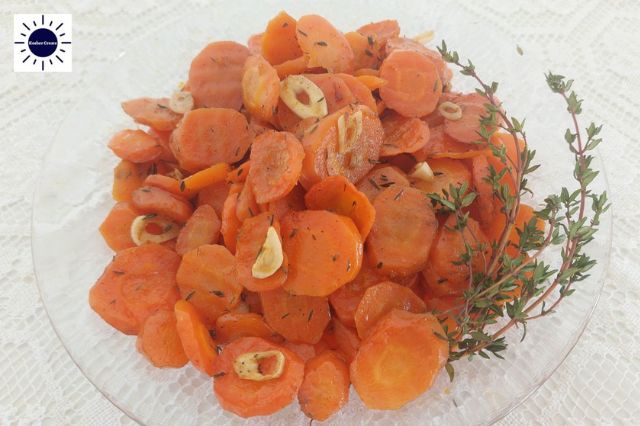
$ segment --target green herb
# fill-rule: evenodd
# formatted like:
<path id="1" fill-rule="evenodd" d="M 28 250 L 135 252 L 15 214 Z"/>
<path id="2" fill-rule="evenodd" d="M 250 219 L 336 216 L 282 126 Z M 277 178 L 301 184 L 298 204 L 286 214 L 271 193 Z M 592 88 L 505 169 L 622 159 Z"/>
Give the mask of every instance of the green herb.
<path id="1" fill-rule="evenodd" d="M 282 315 L 281 318 L 282 319 L 287 318 L 285 317 L 289 316 L 289 313 L 286 313 Z"/>
<path id="2" fill-rule="evenodd" d="M 181 180 L 179 186 L 180 191 L 183 192 L 184 192 L 186 188 L 186 184 L 185 184 L 184 180 Z"/>
<path id="3" fill-rule="evenodd" d="M 297 32 L 302 35 L 302 36 L 307 37 L 307 33 L 306 33 L 299 29 L 297 29 Z"/>
<path id="4" fill-rule="evenodd" d="M 367 35 L 367 41 L 370 46 L 373 46 L 374 42 L 374 41 L 373 37 L 369 35 L 368 37 Z"/>
<path id="5" fill-rule="evenodd" d="M 315 44 L 321 46 L 326 47 L 327 45 L 328 44 L 324 41 L 319 41 L 315 42 Z"/>
<path id="6" fill-rule="evenodd" d="M 186 301 L 188 301 L 194 296 L 195 292 L 195 290 L 193 291 L 191 291 L 185 298 Z"/>
<path id="7" fill-rule="evenodd" d="M 314 311 L 312 308 L 309 312 L 307 319 L 308 322 L 310 322 L 314 313 Z"/>
<path id="8" fill-rule="evenodd" d="M 116 270 L 111 271 L 116 275 L 124 275 L 125 273 L 124 271 Z"/>
<path id="9" fill-rule="evenodd" d="M 371 57 L 375 56 L 373 54 L 373 52 L 369 51 L 371 50 L 365 49 L 364 52 L 367 56 Z"/>
<path id="10" fill-rule="evenodd" d="M 163 105 L 159 104 L 156 104 L 159 109 L 167 109 L 167 107 Z"/>
<path id="11" fill-rule="evenodd" d="M 378 262 L 376 266 L 377 269 L 381 269 L 383 266 L 383 262 Z"/>
<path id="12" fill-rule="evenodd" d="M 293 228 L 291 232 L 290 233 L 289 238 L 293 238 L 297 233 L 297 228 Z"/>
<path id="13" fill-rule="evenodd" d="M 396 200 L 396 201 L 403 195 L 404 191 L 404 189 L 402 189 L 394 196 L 394 200 Z"/>
<path id="14" fill-rule="evenodd" d="M 524 54 L 523 49 L 518 45 L 517 44 L 516 49 L 517 53 L 521 56 Z"/>
<path id="15" fill-rule="evenodd" d="M 380 188 L 373 178 L 368 178 L 369 183 L 375 188 L 375 189 L 380 190 Z"/>
<path id="16" fill-rule="evenodd" d="M 221 372 L 213 374 L 213 376 L 211 377 L 215 378 L 213 379 L 225 376 L 227 374 L 224 372 Z"/>
<path id="17" fill-rule="evenodd" d="M 143 220 L 149 220 L 154 218 L 158 216 L 157 215 L 156 213 L 152 213 L 144 215 Z"/>
<path id="18" fill-rule="evenodd" d="M 210 293 L 218 297 L 223 297 L 225 296 L 224 292 L 223 292 L 219 290 L 211 290 Z"/>

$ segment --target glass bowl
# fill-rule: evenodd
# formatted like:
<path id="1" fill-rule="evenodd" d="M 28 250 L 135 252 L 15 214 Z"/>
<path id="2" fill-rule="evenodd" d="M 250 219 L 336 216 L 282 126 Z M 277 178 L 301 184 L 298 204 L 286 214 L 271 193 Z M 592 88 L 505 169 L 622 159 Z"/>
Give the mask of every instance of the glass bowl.
<path id="1" fill-rule="evenodd" d="M 271 417 L 244 420 L 222 410 L 213 395 L 211 380 L 189 366 L 178 370 L 153 368 L 135 349 L 135 338 L 118 333 L 99 318 L 88 306 L 88 291 L 112 256 L 96 230 L 113 203 L 110 195 L 112 172 L 117 160 L 105 145 L 115 131 L 135 125 L 119 108 L 122 100 L 143 96 L 161 97 L 171 93 L 179 81 L 185 80 L 191 58 L 209 41 L 227 39 L 245 42 L 252 33 L 259 32 L 281 8 L 296 17 L 310 13 L 322 14 L 342 30 L 354 29 L 369 21 L 391 18 L 399 20 L 403 33 L 410 36 L 435 29 L 437 41 L 445 37 L 449 46 L 474 61 L 481 76 L 501 83 L 499 95 L 511 115 L 527 118 L 528 137 L 542 165 L 530 182 L 537 196 L 527 202 L 535 204 L 564 185 L 574 186 L 571 175 L 573 161 L 562 138 L 569 120 L 559 97 L 547 89 L 539 62 L 529 54 L 517 55 L 515 42 L 463 10 L 448 7 L 441 2 L 374 2 L 336 2 L 265 1 L 252 3 L 249 14 L 241 2 L 223 2 L 207 8 L 185 8 L 183 16 L 177 16 L 145 38 L 132 42 L 124 54 L 88 85 L 78 104 L 70 110 L 59 128 L 43 164 L 34 199 L 32 227 L 32 249 L 37 282 L 52 325 L 73 360 L 98 390 L 135 421 L 151 425 L 252 424 L 308 424 L 295 403 Z M 577 292 L 563 302 L 557 314 L 530 323 L 526 339 L 520 344 L 521 331 L 513 330 L 506 335 L 510 345 L 504 360 L 475 358 L 472 362 L 456 362 L 456 380 L 451 384 L 445 372 L 439 376 L 433 388 L 398 411 L 368 411 L 353 390 L 348 405 L 326 423 L 340 425 L 369 424 L 434 424 L 451 425 L 488 424 L 505 415 L 539 387 L 552 374 L 574 346 L 585 327 L 601 292 L 610 252 L 611 214 L 603 217 L 602 230 L 588 250 L 599 261 L 589 279 L 576 285 Z M 472 90 L 472 82 L 458 75 L 453 84 L 457 89 Z M 604 170 L 594 185 L 599 189 L 607 188 Z M 596 168 L 603 170 L 598 158 Z"/>

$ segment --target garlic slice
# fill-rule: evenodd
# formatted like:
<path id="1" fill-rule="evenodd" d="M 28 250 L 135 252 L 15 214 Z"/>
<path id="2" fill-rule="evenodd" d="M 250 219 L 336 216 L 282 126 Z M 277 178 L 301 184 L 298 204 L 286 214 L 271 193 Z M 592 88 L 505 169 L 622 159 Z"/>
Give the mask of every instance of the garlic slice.
<path id="1" fill-rule="evenodd" d="M 173 93 L 169 101 L 169 108 L 174 112 L 179 114 L 183 114 L 193 109 L 194 105 L 194 100 L 192 95 L 190 92 L 181 90 Z"/>
<path id="2" fill-rule="evenodd" d="M 432 181 L 435 177 L 432 170 L 426 161 L 424 161 L 416 164 L 410 174 L 410 176 L 416 179 L 424 181 Z"/>
<path id="3" fill-rule="evenodd" d="M 252 275 L 254 278 L 263 279 L 271 276 L 282 266 L 283 260 L 283 254 L 281 242 L 276 230 L 273 226 L 270 226 L 267 231 L 266 238 L 252 267 Z"/>
<path id="4" fill-rule="evenodd" d="M 435 32 L 431 30 L 432 31 L 426 31 L 413 37 L 412 39 L 417 42 L 422 44 L 426 44 L 427 43 L 433 39 L 435 35 Z"/>
<path id="5" fill-rule="evenodd" d="M 457 104 L 449 101 L 445 101 L 438 106 L 438 110 L 441 115 L 446 119 L 454 121 L 459 120 L 462 116 L 462 111 L 461 107 Z"/>
<path id="6" fill-rule="evenodd" d="M 164 217 L 151 214 L 152 215 L 145 215 L 137 216 L 133 221 L 130 228 L 130 234 L 134 243 L 139 246 L 148 243 L 162 243 L 175 238 L 179 235 L 180 228 L 177 224 Z M 159 234 L 154 234 L 147 231 L 146 229 L 149 224 L 154 224 L 160 227 L 163 231 Z"/>
<path id="7" fill-rule="evenodd" d="M 271 351 L 254 352 L 250 352 L 239 355 L 233 362 L 234 372 L 242 379 L 257 381 L 264 381 L 274 379 L 280 377 L 284 371 L 285 357 L 281 351 L 275 350 L 269 350 Z M 260 370 L 260 365 L 259 361 L 271 357 L 275 357 L 275 364 L 271 373 L 263 374 Z"/>
<path id="8" fill-rule="evenodd" d="M 359 110 L 352 114 L 346 112 L 339 117 L 337 121 L 338 135 L 338 152 L 341 154 L 351 151 L 355 144 L 361 136 L 363 127 L 363 120 L 362 111 Z"/>
<path id="9" fill-rule="evenodd" d="M 322 118 L 328 114 L 327 102 L 322 91 L 317 85 L 307 78 L 301 75 L 291 75 L 284 79 L 281 83 L 280 97 L 285 104 L 299 117 L 303 119 L 311 117 Z M 308 104 L 301 102 L 296 96 L 303 92 L 307 93 L 308 99 Z"/>

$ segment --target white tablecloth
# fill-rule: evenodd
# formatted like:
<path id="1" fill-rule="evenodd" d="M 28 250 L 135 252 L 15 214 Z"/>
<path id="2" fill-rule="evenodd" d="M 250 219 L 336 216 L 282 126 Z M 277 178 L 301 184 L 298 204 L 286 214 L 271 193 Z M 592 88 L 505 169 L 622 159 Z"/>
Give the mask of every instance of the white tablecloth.
<path id="1" fill-rule="evenodd" d="M 33 272 L 30 250 L 30 210 L 37 171 L 55 129 L 80 94 L 80 83 L 125 49 L 132 36 L 143 36 L 168 17 L 188 13 L 188 7 L 178 1 L 125 0 L 91 1 L 50 0 L 45 2 L 4 0 L 0 4 L 0 111 L 0 419 L 0 424 L 133 424 L 130 419 L 107 401 L 80 373 L 54 334 L 40 300 Z M 534 51 L 544 60 L 545 68 L 571 75 L 585 100 L 586 114 L 607 126 L 601 151 L 606 163 L 614 209 L 614 230 L 611 266 L 600 303 L 583 337 L 559 369 L 532 397 L 502 420 L 500 424 L 637 424 L 640 414 L 640 285 L 640 205 L 636 193 L 640 185 L 640 148 L 637 143 L 640 124 L 640 4 L 637 0 L 485 1 L 452 3 L 451 7 L 467 8 L 512 37 L 526 51 Z M 12 69 L 12 13 L 73 13 L 74 71 L 68 74 L 15 74 Z"/>

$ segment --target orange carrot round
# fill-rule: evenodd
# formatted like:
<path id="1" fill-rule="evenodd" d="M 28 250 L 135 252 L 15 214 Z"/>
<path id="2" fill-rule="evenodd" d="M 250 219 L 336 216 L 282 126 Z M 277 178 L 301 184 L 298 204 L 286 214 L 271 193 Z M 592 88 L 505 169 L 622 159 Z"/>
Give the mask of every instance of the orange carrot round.
<path id="1" fill-rule="evenodd" d="M 262 37 L 261 46 L 262 55 L 273 65 L 278 65 L 302 56 L 302 50 L 301 50 L 296 37 L 296 20 L 283 11 L 281 11 L 274 18 L 270 20 Z"/>
<path id="2" fill-rule="evenodd" d="M 348 402 L 350 385 L 349 370 L 346 364 L 335 352 L 326 351 L 310 359 L 305 366 L 304 379 L 298 392 L 298 399 L 301 409 L 306 416 L 315 420 L 324 421 L 337 412 Z"/>
<path id="3" fill-rule="evenodd" d="M 396 167 L 389 165 L 380 165 L 372 170 L 361 180 L 357 183 L 357 189 L 365 195 L 373 203 L 377 195 L 385 189 L 395 185 L 406 187 L 410 186 L 409 181 L 404 173 Z"/>
<path id="4" fill-rule="evenodd" d="M 114 177 L 112 191 L 112 196 L 115 201 L 131 201 L 132 192 L 142 186 L 147 174 L 147 170 L 144 164 L 136 164 L 130 161 L 122 160 L 114 169 L 113 175 Z"/>
<path id="5" fill-rule="evenodd" d="M 141 130 L 122 130 L 113 136 L 108 145 L 111 150 L 121 159 L 130 161 L 136 163 L 142 163 L 152 161 L 160 157 L 162 153 L 162 148 L 156 138 Z"/>
<path id="6" fill-rule="evenodd" d="M 145 321 L 138 335 L 136 344 L 137 348 L 155 367 L 164 368 L 179 368 L 183 366 L 189 361 L 185 354 L 178 334 L 176 318 L 173 310 L 164 309 L 166 310 L 159 310 L 149 316 Z"/>
<path id="7" fill-rule="evenodd" d="M 194 306 L 189 302 L 185 300 L 180 300 L 175 303 L 174 310 L 177 330 L 184 352 L 194 366 L 194 367 L 212 377 L 214 370 L 214 363 L 217 358 L 217 352 L 215 343 L 206 327 L 200 314 Z"/>
<path id="8" fill-rule="evenodd" d="M 105 241 L 110 248 L 116 252 L 122 250 L 136 246 L 131 237 L 131 225 L 133 221 L 139 214 L 128 202 L 119 202 L 114 205 L 107 216 L 101 224 L 99 230 Z"/>
<path id="9" fill-rule="evenodd" d="M 249 57 L 245 63 L 243 72 L 242 83 L 244 106 L 253 116 L 265 121 L 269 121 L 273 115 L 278 104 L 280 88 L 280 81 L 276 70 L 261 56 L 255 55 Z"/>
<path id="10" fill-rule="evenodd" d="M 208 205 L 204 205 L 197 208 L 181 230 L 177 238 L 175 251 L 180 255 L 184 254 L 203 245 L 214 244 L 218 242 L 221 223 L 214 209 Z"/>
<path id="11" fill-rule="evenodd" d="M 159 131 L 170 131 L 174 129 L 182 117 L 182 115 L 176 113 L 169 108 L 169 100 L 166 98 L 159 99 L 147 98 L 140 98 L 123 102 L 121 105 L 125 113 L 134 119 L 134 121 L 140 124 L 149 126 Z"/>
<path id="12" fill-rule="evenodd" d="M 253 313 L 227 313 L 220 316 L 216 321 L 216 341 L 221 344 L 226 344 L 243 337 L 259 337 L 268 340 L 273 340 L 278 336 L 267 324 L 261 315 Z"/>
<path id="13" fill-rule="evenodd" d="M 296 29 L 298 42 L 304 54 L 308 58 L 308 67 L 321 67 L 327 69 L 328 72 L 349 72 L 353 70 L 354 62 L 354 56 L 350 46 L 343 34 L 330 24 L 327 20 L 320 16 L 316 15 L 307 15 L 302 17 L 298 20 Z"/>
<path id="14" fill-rule="evenodd" d="M 158 214 L 166 217 L 181 223 L 186 222 L 192 214 L 193 209 L 190 203 L 186 200 L 161 189 L 150 186 L 144 186 L 133 191 L 131 200 L 132 204 L 136 210 L 143 214 Z"/>
<path id="15" fill-rule="evenodd" d="M 429 126 L 423 121 L 418 118 L 407 118 L 397 114 L 388 114 L 381 120 L 385 135 L 383 143 L 381 147 L 380 156 L 384 157 L 396 155 L 402 153 L 412 153 L 419 150 L 428 143 L 430 135 Z"/>

